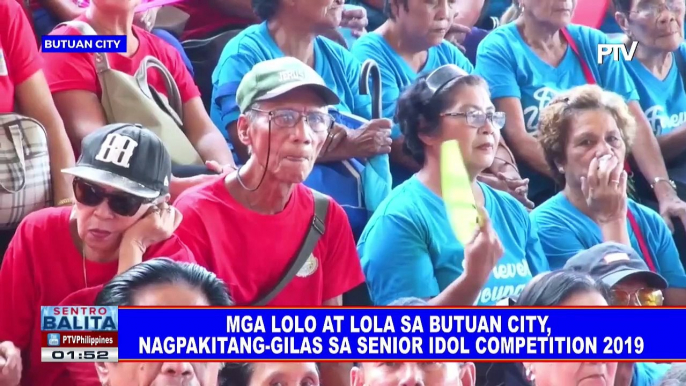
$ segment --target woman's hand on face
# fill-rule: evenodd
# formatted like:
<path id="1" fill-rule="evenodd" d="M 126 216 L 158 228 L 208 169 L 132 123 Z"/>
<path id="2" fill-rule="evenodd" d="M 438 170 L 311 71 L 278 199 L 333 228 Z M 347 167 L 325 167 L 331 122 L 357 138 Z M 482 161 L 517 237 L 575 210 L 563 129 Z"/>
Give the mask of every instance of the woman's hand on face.
<path id="1" fill-rule="evenodd" d="M 466 277 L 473 279 L 477 283 L 485 283 L 488 279 L 492 271 L 504 253 L 504 249 L 498 237 L 491 224 L 490 219 L 486 211 L 482 208 L 478 209 L 481 219 L 481 223 L 480 227 L 476 232 L 472 240 L 464 247 L 464 270 Z"/>
<path id="2" fill-rule="evenodd" d="M 10 341 L 5 341 L 0 343 L 0 386 L 17 386 L 20 384 L 22 371 L 22 362 L 20 350 Z"/>
<path id="3" fill-rule="evenodd" d="M 467 35 L 472 29 L 462 24 L 457 23 L 453 23 L 451 27 L 445 36 L 445 40 L 449 41 L 464 53 L 466 53 L 466 48 L 462 45 Z"/>
<path id="4" fill-rule="evenodd" d="M 581 185 L 589 210 L 595 222 L 601 225 L 617 221 L 625 221 L 627 213 L 627 174 L 624 170 L 624 164 L 614 155 L 605 155 L 607 156 L 593 158 L 589 166 L 587 177 L 581 177 Z"/>
<path id="5" fill-rule="evenodd" d="M 181 213 L 174 207 L 165 202 L 160 204 L 150 207 L 145 215 L 141 218 L 125 232 L 123 239 L 127 242 L 131 242 L 135 243 L 145 250 L 152 245 L 163 241 L 169 239 L 180 224 L 183 217 Z"/>
<path id="6" fill-rule="evenodd" d="M 349 28 L 353 36 L 358 38 L 366 33 L 366 28 L 368 24 L 367 14 L 365 9 L 361 7 L 354 7 L 356 8 L 344 9 L 342 15 L 341 21 L 339 26 L 343 28 Z"/>

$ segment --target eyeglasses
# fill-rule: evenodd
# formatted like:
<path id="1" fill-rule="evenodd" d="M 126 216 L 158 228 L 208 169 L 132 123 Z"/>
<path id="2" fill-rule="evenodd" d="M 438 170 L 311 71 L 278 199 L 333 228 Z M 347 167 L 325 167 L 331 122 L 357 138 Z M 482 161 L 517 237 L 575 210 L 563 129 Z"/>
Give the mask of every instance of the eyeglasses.
<path id="1" fill-rule="evenodd" d="M 270 122 L 282 128 L 293 128 L 303 119 L 314 132 L 322 132 L 330 130 L 335 119 L 329 114 L 320 112 L 310 112 L 304 113 L 296 110 L 288 109 L 280 109 L 269 111 L 261 110 L 253 107 L 252 110 L 269 115 Z"/>
<path id="2" fill-rule="evenodd" d="M 81 179 L 75 178 L 73 183 L 73 187 L 76 201 L 86 206 L 93 207 L 100 205 L 106 199 L 111 212 L 121 216 L 130 217 L 137 213 L 142 205 L 154 201 L 153 199 L 147 199 L 124 193 L 108 193 L 102 188 L 87 182 Z"/>
<path id="3" fill-rule="evenodd" d="M 613 289 L 612 291 L 613 301 L 613 305 L 620 306 L 638 305 L 643 306 L 662 306 L 664 299 L 662 291 L 654 288 L 643 288 L 636 291 L 631 292 Z"/>
<path id="4" fill-rule="evenodd" d="M 642 3 L 637 6 L 635 11 L 632 11 L 632 13 L 636 13 L 644 17 L 655 17 L 659 16 L 661 12 L 665 9 L 674 14 L 678 14 L 684 11 L 686 7 L 683 0 L 669 0 L 664 3 L 658 3 L 654 2 Z"/>
<path id="5" fill-rule="evenodd" d="M 506 119 L 506 114 L 503 112 L 489 112 L 475 111 L 471 111 L 466 113 L 462 112 L 456 112 L 444 113 L 440 116 L 465 117 L 467 124 L 475 128 L 480 128 L 485 125 L 487 120 L 491 122 L 493 126 L 497 129 L 503 129 Z"/>

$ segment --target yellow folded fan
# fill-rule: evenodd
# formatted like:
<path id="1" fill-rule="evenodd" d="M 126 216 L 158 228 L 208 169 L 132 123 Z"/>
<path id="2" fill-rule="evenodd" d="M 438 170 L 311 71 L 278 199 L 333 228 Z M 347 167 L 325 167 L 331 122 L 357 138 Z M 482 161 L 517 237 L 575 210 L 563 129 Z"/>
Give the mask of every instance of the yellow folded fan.
<path id="1" fill-rule="evenodd" d="M 469 178 L 460 149 L 458 142 L 454 140 L 443 142 L 441 150 L 441 176 L 442 194 L 449 220 L 458 241 L 464 245 L 470 242 L 475 232 L 479 227 L 480 221 L 480 215 L 477 209 Z"/>

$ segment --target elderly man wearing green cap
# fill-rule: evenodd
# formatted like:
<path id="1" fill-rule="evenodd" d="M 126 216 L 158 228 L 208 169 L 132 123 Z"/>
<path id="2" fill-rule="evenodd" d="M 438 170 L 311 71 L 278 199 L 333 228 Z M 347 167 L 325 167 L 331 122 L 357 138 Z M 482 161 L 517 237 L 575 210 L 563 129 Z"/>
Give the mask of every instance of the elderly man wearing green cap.
<path id="1" fill-rule="evenodd" d="M 250 149 L 250 157 L 240 169 L 206 185 L 185 192 L 174 204 L 185 217 L 176 233 L 191 250 L 199 263 L 214 273 L 225 282 L 236 305 L 305 306 L 342 305 L 342 294 L 365 282 L 350 226 L 344 210 L 333 200 L 304 186 L 303 182 L 308 176 L 333 124 L 333 119 L 328 113 L 327 106 L 338 104 L 338 98 L 313 69 L 294 58 L 286 57 L 259 63 L 243 78 L 236 94 L 241 113 L 237 125 L 239 139 Z M 328 378 L 327 385 L 337 386 L 337 380 L 349 377 L 349 367 L 340 369 L 334 365 L 334 370 L 322 368 L 322 376 Z"/>
<path id="2" fill-rule="evenodd" d="M 330 198 L 313 191 L 303 185 L 311 170 L 333 124 L 333 119 L 328 113 L 327 106 L 338 104 L 338 98 L 313 69 L 296 59 L 285 57 L 259 63 L 243 78 L 237 92 L 237 102 L 242 112 L 237 124 L 239 138 L 250 150 L 250 158 L 238 171 L 229 173 L 219 180 L 184 193 L 175 203 L 185 217 L 177 233 L 194 253 L 199 263 L 215 273 L 226 282 L 237 305 L 310 306 L 341 305 L 342 294 L 364 282 L 364 278 L 350 227 L 343 209 Z"/>

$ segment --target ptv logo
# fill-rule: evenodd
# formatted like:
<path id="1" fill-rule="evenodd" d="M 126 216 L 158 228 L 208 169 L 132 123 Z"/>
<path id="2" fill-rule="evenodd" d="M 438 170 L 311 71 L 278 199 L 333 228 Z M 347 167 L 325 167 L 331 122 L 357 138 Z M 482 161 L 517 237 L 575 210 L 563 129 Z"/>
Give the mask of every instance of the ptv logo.
<path id="1" fill-rule="evenodd" d="M 602 65 L 606 56 L 612 56 L 612 60 L 616 61 L 620 61 L 620 53 L 625 61 L 633 60 L 638 43 L 639 42 L 633 41 L 629 47 L 622 43 L 616 43 L 598 44 L 597 51 L 597 64 Z"/>

